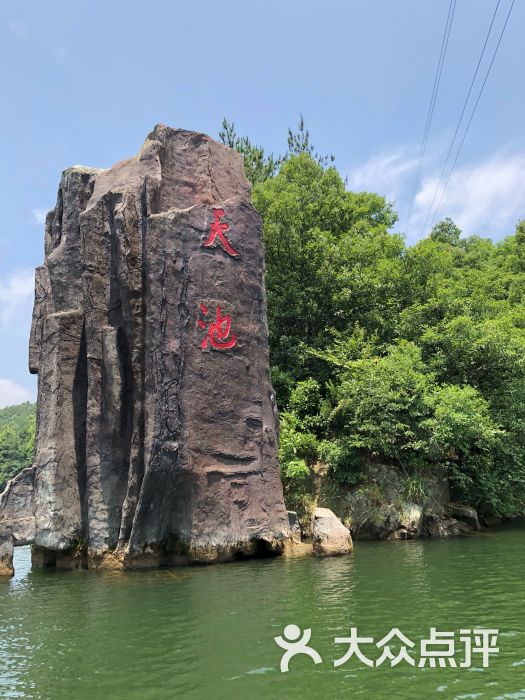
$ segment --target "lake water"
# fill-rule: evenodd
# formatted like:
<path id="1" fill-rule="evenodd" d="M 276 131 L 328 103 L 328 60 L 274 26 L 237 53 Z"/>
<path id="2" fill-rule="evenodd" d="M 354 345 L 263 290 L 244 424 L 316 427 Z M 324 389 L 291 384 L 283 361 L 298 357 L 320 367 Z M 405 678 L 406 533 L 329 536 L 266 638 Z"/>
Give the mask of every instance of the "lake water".
<path id="1" fill-rule="evenodd" d="M 267 559 L 210 567 L 128 573 L 30 571 L 28 548 L 16 550 L 16 577 L 0 585 L 0 697 L 57 700 L 160 700 L 177 698 L 224 699 L 365 697 L 374 699 L 525 698 L 525 526 L 517 524 L 464 539 L 357 544 L 354 556 L 329 559 Z M 414 668 L 405 663 L 369 668 L 353 659 L 336 669 L 332 661 L 342 656 L 347 648 L 334 644 L 334 638 L 348 636 L 350 626 L 358 627 L 359 635 L 379 639 L 396 626 L 415 643 L 429 634 L 429 627 L 459 633 L 460 629 L 479 626 L 499 628 L 499 654 L 491 657 L 489 668 L 481 668 L 481 658 L 475 658 L 472 668 Z M 316 665 L 306 656 L 292 658 L 289 673 L 280 673 L 281 651 L 272 639 L 291 623 L 312 629 L 311 645 L 320 653 L 324 663 Z M 362 650 L 377 659 L 378 649 L 363 645 Z"/>

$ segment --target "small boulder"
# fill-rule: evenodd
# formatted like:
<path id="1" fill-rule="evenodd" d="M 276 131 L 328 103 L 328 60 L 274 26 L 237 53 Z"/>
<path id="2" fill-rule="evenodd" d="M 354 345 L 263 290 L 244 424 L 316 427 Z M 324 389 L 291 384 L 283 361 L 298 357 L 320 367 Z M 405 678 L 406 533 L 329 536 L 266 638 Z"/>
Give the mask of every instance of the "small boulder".
<path id="1" fill-rule="evenodd" d="M 313 551 L 316 556 L 329 556 L 347 554 L 353 551 L 353 545 L 351 536 L 349 531 L 331 510 L 324 508 L 316 508 L 313 514 L 312 521 L 312 533 Z"/>
<path id="2" fill-rule="evenodd" d="M 447 515 L 466 524 L 474 530 L 479 530 L 480 526 L 477 511 L 472 507 L 460 504 L 451 503 L 446 506 Z"/>
<path id="3" fill-rule="evenodd" d="M 5 525 L 0 524 L 0 577 L 10 577 L 14 575 L 13 560 L 13 537 L 11 529 Z"/>

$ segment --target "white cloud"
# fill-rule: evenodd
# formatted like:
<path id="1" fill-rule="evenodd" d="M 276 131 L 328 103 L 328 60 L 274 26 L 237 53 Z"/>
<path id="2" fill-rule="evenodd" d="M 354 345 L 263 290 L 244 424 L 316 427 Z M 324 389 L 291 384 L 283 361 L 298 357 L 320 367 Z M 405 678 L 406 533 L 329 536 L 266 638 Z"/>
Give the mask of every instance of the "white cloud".
<path id="1" fill-rule="evenodd" d="M 464 235 L 476 234 L 497 238 L 512 234 L 518 219 L 525 217 L 525 152 L 509 155 L 503 151 L 485 160 L 455 170 L 450 181 L 437 217 L 437 221 L 449 215 L 463 231 Z M 438 177 L 434 175 L 424 179 L 415 201 L 414 224 L 423 225 L 432 202 L 438 181 Z M 435 201 L 439 201 L 440 193 Z"/>
<path id="2" fill-rule="evenodd" d="M 464 235 L 476 234 L 497 239 L 513 233 L 518 220 L 525 217 L 525 152 L 511 152 L 505 149 L 483 160 L 455 169 L 436 217 L 433 214 L 424 230 L 425 221 L 434 196 L 442 166 L 437 152 L 427 154 L 424 164 L 425 174 L 416 196 L 409 231 L 408 242 L 412 243 L 428 233 L 433 223 L 447 216 L 451 217 L 463 231 Z M 366 190 L 380 193 L 394 203 L 401 219 L 395 229 L 406 232 L 407 223 L 406 219 L 413 188 L 418 159 L 412 156 L 407 146 L 388 151 L 384 151 L 373 155 L 364 163 L 351 172 L 348 178 L 349 187 L 355 191 Z M 435 205 L 439 201 L 441 190 L 436 198 Z"/>
<path id="3" fill-rule="evenodd" d="M 6 379 L 0 379 L 0 408 L 5 408 L 3 407 L 14 405 L 28 401 L 32 401 L 33 397 L 30 391 L 10 380 Z"/>
<path id="4" fill-rule="evenodd" d="M 0 279 L 0 324 L 4 324 L 12 322 L 21 311 L 27 306 L 29 314 L 34 294 L 34 275 L 33 271 L 22 270 L 13 272 L 7 276 L 4 280 Z"/>
<path id="5" fill-rule="evenodd" d="M 44 224 L 46 220 L 47 210 L 42 208 L 34 208 L 36 209 L 32 209 L 32 213 L 33 217 L 38 224 Z"/>
<path id="6" fill-rule="evenodd" d="M 372 191 L 383 195 L 390 201 L 397 201 L 404 191 L 408 181 L 412 180 L 418 163 L 418 159 L 409 155 L 406 148 L 399 148 L 394 150 L 381 152 L 373 155 L 363 164 L 354 169 L 348 177 L 349 188 L 355 191 Z"/>

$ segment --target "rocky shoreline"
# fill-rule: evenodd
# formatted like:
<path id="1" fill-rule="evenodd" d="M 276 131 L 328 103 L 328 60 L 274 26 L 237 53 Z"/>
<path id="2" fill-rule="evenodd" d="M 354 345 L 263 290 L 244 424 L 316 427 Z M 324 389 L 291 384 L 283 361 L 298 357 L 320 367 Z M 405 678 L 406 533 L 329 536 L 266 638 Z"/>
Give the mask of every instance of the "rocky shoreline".
<path id="1" fill-rule="evenodd" d="M 433 474 L 422 477 L 419 490 L 414 489 L 407 495 L 406 483 L 394 467 L 382 464 L 375 464 L 370 466 L 365 483 L 353 488 L 344 488 L 333 482 L 323 470 L 319 469 L 303 501 L 304 507 L 289 512 L 290 521 L 301 534 L 302 540 L 309 541 L 312 537 L 313 515 L 319 506 L 329 507 L 351 534 L 354 541 L 377 540 L 395 541 L 422 538 L 438 538 L 466 536 L 486 528 L 492 528 L 504 522 L 503 518 L 487 513 L 479 512 L 472 506 L 458 502 L 450 491 L 445 474 Z M 519 517 L 522 513 L 516 513 L 514 517 Z"/>
<path id="2" fill-rule="evenodd" d="M 439 512 L 424 509 L 418 504 L 406 502 L 402 509 L 391 504 L 384 507 L 385 518 L 380 522 L 363 522 L 354 529 L 344 524 L 340 518 L 328 508 L 316 507 L 308 519 L 300 518 L 296 511 L 288 511 L 289 535 L 264 553 L 271 556 L 296 557 L 308 556 L 327 557 L 351 554 L 354 549 L 354 541 L 399 541 L 423 538 L 443 538 L 467 536 L 480 531 L 496 527 L 505 521 L 501 518 L 491 517 L 479 518 L 476 510 L 469 506 L 456 503 L 446 503 Z M 195 552 L 189 557 L 157 548 L 148 552 L 143 561 L 137 560 L 130 562 L 117 551 L 107 552 L 104 557 L 87 562 L 86 554 L 78 548 L 58 553 L 51 562 L 48 551 L 32 544 L 32 565 L 41 568 L 51 567 L 63 570 L 86 568 L 106 570 L 116 570 L 201 564 L 232 560 L 231 552 L 224 550 L 222 558 L 215 548 L 207 557 L 205 552 Z M 13 540 L 11 528 L 0 524 L 0 577 L 11 577 L 14 573 L 13 562 Z M 242 552 L 237 552 L 236 560 L 264 554 L 249 547 Z M 18 539 L 16 546 L 27 544 L 28 540 Z"/>

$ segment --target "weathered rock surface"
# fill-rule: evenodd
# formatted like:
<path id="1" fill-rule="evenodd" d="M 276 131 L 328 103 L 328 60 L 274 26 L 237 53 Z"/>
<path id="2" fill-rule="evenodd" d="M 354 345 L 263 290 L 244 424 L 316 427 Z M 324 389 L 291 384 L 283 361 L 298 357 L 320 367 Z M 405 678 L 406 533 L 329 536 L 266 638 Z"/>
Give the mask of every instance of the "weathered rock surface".
<path id="1" fill-rule="evenodd" d="M 470 534 L 473 530 L 465 523 L 450 517 L 444 516 L 440 514 L 430 513 L 425 513 L 423 519 L 421 535 L 428 537 L 437 537 L 441 538 L 455 536 L 462 536 Z"/>
<path id="2" fill-rule="evenodd" d="M 35 519 L 33 513 L 33 493 L 35 473 L 34 467 L 30 467 L 23 470 L 8 482 L 4 490 L 0 495 L 0 522 L 8 523 L 13 536 L 14 544 L 23 545 L 33 542 L 35 538 Z"/>
<path id="3" fill-rule="evenodd" d="M 450 502 L 450 492 L 444 471 L 420 474 L 418 480 L 407 485 L 407 481 L 393 466 L 376 463 L 369 466 L 366 476 L 366 483 L 344 493 L 336 504 L 336 513 L 351 523 L 351 533 L 354 540 L 403 540 L 421 537 L 444 537 L 466 535 L 479 528 L 478 516 L 474 508 Z"/>
<path id="4" fill-rule="evenodd" d="M 201 134 L 157 125 L 137 156 L 104 170 L 75 166 L 63 172 L 55 209 L 46 216 L 45 264 L 37 269 L 34 313 L 30 343 L 29 371 L 38 373 L 37 435 L 32 496 L 16 496 L 24 503 L 25 535 L 21 537 L 7 504 L 0 519 L 14 528 L 17 540 L 34 542 L 38 560 L 52 561 L 55 551 L 64 559 L 85 557 L 90 567 L 152 566 L 191 561 L 208 562 L 266 550 L 280 551 L 289 529 L 277 462 L 277 413 L 269 372 L 261 221 L 250 203 L 250 186 L 244 176 L 241 156 Z M 22 488 L 22 482 L 12 485 L 8 505 Z"/>
<path id="5" fill-rule="evenodd" d="M 291 539 L 297 542 L 302 542 L 302 533 L 300 524 L 298 516 L 295 511 L 287 511 L 290 534 Z"/>
<path id="6" fill-rule="evenodd" d="M 313 551 L 316 556 L 329 556 L 347 554 L 353 551 L 353 545 L 351 535 L 349 531 L 331 510 L 326 508 L 316 508 L 313 514 L 312 521 L 312 533 Z"/>
<path id="7" fill-rule="evenodd" d="M 414 539 L 419 537 L 421 533 L 423 514 L 423 510 L 421 506 L 417 504 L 409 502 L 404 502 L 401 507 L 397 510 L 397 515 L 394 519 L 393 528 L 386 538 L 393 540 L 401 540 Z"/>
<path id="8" fill-rule="evenodd" d="M 419 538 L 421 532 L 423 513 L 423 509 L 420 505 L 407 501 L 399 501 L 395 504 L 386 503 L 374 509 L 369 508 L 361 519 L 355 518 L 352 527 L 352 533 L 355 539 L 360 540 L 403 540 Z"/>
<path id="9" fill-rule="evenodd" d="M 14 574 L 13 561 L 13 538 L 11 530 L 7 525 L 0 524 L 0 577 L 9 577 Z"/>
<path id="10" fill-rule="evenodd" d="M 449 516 L 464 523 L 474 530 L 480 530 L 480 525 L 477 512 L 473 507 L 460 504 L 451 503 L 446 506 L 446 511 Z"/>

